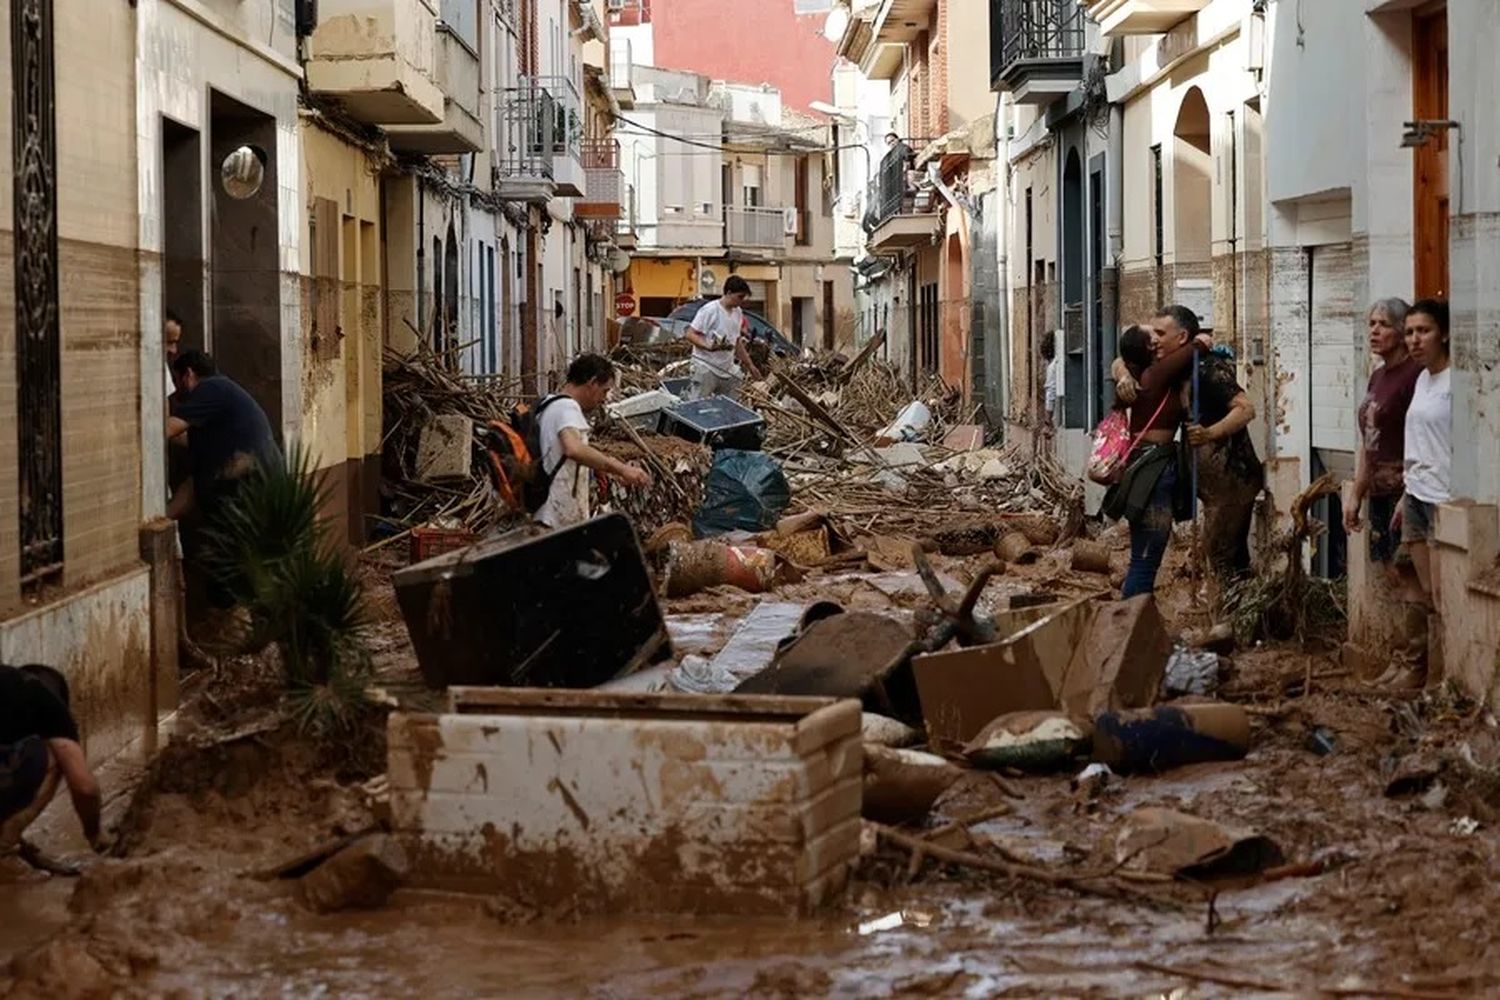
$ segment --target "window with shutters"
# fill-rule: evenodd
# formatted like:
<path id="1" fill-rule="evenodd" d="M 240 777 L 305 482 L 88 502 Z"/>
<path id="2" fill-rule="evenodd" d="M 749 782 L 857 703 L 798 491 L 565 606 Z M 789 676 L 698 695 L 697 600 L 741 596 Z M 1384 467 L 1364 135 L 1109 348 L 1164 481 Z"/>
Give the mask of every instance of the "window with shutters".
<path id="1" fill-rule="evenodd" d="M 809 201 L 810 203 L 810 187 L 811 163 L 810 158 L 804 156 L 797 159 L 795 169 L 795 205 L 797 220 L 796 245 L 807 246 L 811 244 Z"/>

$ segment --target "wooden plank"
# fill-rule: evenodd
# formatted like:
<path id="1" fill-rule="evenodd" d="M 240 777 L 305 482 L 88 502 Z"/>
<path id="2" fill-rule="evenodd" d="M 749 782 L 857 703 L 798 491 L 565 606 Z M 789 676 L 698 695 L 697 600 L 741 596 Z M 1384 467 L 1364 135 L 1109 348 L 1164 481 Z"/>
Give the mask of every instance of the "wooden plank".
<path id="1" fill-rule="evenodd" d="M 837 699 L 807 696 L 730 695 L 703 695 L 680 693 L 641 693 L 567 689 L 513 688 L 456 686 L 449 689 L 450 711 L 461 714 L 554 714 L 566 716 L 595 715 L 622 718 L 656 718 L 680 716 L 709 721 L 722 717 L 797 722 L 824 709 L 838 704 Z"/>
<path id="2" fill-rule="evenodd" d="M 884 344 L 886 337 L 886 330 L 881 330 L 871 337 L 841 373 L 838 380 L 839 384 L 847 384 L 880 348 Z"/>

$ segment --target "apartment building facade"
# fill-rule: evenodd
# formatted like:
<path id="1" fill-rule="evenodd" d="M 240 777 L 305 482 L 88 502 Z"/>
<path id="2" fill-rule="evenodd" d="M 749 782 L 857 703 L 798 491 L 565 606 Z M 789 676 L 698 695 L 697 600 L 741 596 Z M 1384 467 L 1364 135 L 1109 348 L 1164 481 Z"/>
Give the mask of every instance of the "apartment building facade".
<path id="1" fill-rule="evenodd" d="M 1001 308 L 993 239 L 984 238 L 996 210 L 994 106 L 987 77 L 988 9 L 940 0 L 857 0 L 841 7 L 838 56 L 856 66 L 866 81 L 889 81 L 889 127 L 900 139 L 875 166 L 862 215 L 866 254 L 884 261 L 861 262 L 862 308 L 885 331 L 889 355 L 903 365 L 914 383 L 933 373 L 969 398 L 984 400 L 988 392 L 985 359 L 994 351 L 984 337 Z"/>
<path id="2" fill-rule="evenodd" d="M 1082 45 L 1060 43 L 1072 4 L 997 0 L 991 9 L 1006 18 L 994 42 L 1002 157 L 1010 163 L 1006 279 L 1010 286 L 1011 433 L 1025 433 L 1039 388 L 1035 333 L 1061 331 L 1065 365 L 1061 455 L 1078 469 L 1088 429 L 1110 401 L 1104 373 L 1118 329 L 1171 302 L 1187 305 L 1236 355 L 1241 383 L 1259 410 L 1250 434 L 1268 469 L 1264 531 L 1311 481 L 1328 472 L 1349 486 L 1355 472 L 1356 412 L 1373 365 L 1365 327 L 1371 302 L 1389 296 L 1446 298 L 1453 316 L 1454 502 L 1440 507 L 1436 551 L 1441 629 L 1434 645 L 1447 676 L 1487 701 L 1496 695 L 1500 559 L 1494 363 L 1499 300 L 1491 287 L 1500 249 L 1494 164 L 1500 136 L 1481 103 L 1495 85 L 1500 8 L 1475 0 L 1369 0 L 1288 8 L 1249 0 L 1098 0 L 1083 3 Z M 1376 660 L 1395 643 L 1395 595 L 1369 564 L 1363 536 L 1344 536 L 1340 499 L 1331 497 L 1312 512 L 1326 526 L 1310 558 L 1314 573 L 1347 577 L 1355 655 Z M 1067 134 L 1066 115 L 1079 105 L 1090 128 L 1081 149 Z"/>
<path id="3" fill-rule="evenodd" d="M 164 370 L 159 335 L 143 338 L 141 313 L 161 264 L 161 247 L 143 240 L 139 119 L 135 88 L 141 11 L 74 0 L 8 0 L 0 5 L 0 51 L 6 71 L 0 79 L 0 327 L 0 408 L 8 432 L 0 437 L 0 660 L 52 664 L 68 676 L 87 752 L 94 759 L 154 749 L 159 720 L 175 708 L 177 697 L 175 582 L 170 527 L 153 520 L 164 510 Z"/>
<path id="4" fill-rule="evenodd" d="M 1290 493 L 1328 470 L 1345 479 L 1356 443 L 1356 413 L 1372 363 L 1365 332 L 1368 307 L 1375 299 L 1437 297 L 1449 302 L 1452 327 L 1453 501 L 1438 508 L 1434 556 L 1439 585 L 1440 642 L 1443 675 L 1492 705 L 1500 678 L 1500 520 L 1500 426 L 1497 422 L 1500 348 L 1500 269 L 1500 130 L 1490 96 L 1500 81 L 1500 7 L 1478 0 L 1417 3 L 1361 1 L 1303 10 L 1299 19 L 1278 11 L 1267 29 L 1268 98 L 1265 125 L 1267 224 L 1271 262 L 1269 338 L 1275 412 L 1272 445 L 1279 488 Z M 1395 598 L 1369 564 L 1363 536 L 1343 537 L 1339 503 L 1327 505 L 1328 536 L 1319 549 L 1314 567 L 1350 579 L 1350 637 L 1364 660 L 1389 650 Z"/>
<path id="5" fill-rule="evenodd" d="M 626 187 L 634 193 L 634 238 L 629 270 L 617 280 L 622 292 L 615 315 L 667 316 L 680 303 L 718 292 L 731 273 L 747 279 L 752 291 L 749 305 L 802 347 L 830 349 L 853 346 L 855 319 L 849 261 L 836 255 L 834 241 L 835 167 L 830 150 L 831 128 L 826 121 L 783 109 L 779 92 L 769 87 L 711 80 L 697 73 L 637 65 L 631 71 L 633 107 L 618 132 Z"/>

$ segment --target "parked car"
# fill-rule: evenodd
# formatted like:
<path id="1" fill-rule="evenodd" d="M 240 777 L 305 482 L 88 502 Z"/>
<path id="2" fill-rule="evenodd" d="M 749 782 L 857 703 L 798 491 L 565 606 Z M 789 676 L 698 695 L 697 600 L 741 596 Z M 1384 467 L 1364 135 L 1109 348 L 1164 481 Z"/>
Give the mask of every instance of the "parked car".
<path id="1" fill-rule="evenodd" d="M 801 350 L 758 313 L 746 310 L 744 314 L 749 324 L 749 335 L 751 340 L 764 342 L 776 356 L 794 358 L 800 356 Z M 673 337 L 681 337 L 701 308 L 719 296 L 709 296 L 690 301 L 677 307 L 664 319 L 658 321 Z"/>

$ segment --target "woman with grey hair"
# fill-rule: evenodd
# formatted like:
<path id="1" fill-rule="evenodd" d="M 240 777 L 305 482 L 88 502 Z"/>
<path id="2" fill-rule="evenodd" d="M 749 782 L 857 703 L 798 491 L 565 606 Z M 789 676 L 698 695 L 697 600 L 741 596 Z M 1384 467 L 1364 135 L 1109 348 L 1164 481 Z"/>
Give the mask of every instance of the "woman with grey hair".
<path id="1" fill-rule="evenodd" d="M 1344 525 L 1347 532 L 1356 533 L 1362 530 L 1361 505 L 1368 503 L 1369 553 L 1370 562 L 1384 567 L 1394 580 L 1394 562 L 1401 539 L 1391 525 L 1404 489 L 1405 420 L 1422 366 L 1410 357 L 1405 340 L 1405 321 L 1410 306 L 1400 298 L 1384 298 L 1373 304 L 1368 313 L 1368 335 L 1371 352 L 1382 361 L 1369 377 L 1366 395 L 1358 408 L 1358 425 L 1361 442 L 1356 454 L 1357 467 L 1353 500 L 1344 513 Z"/>

